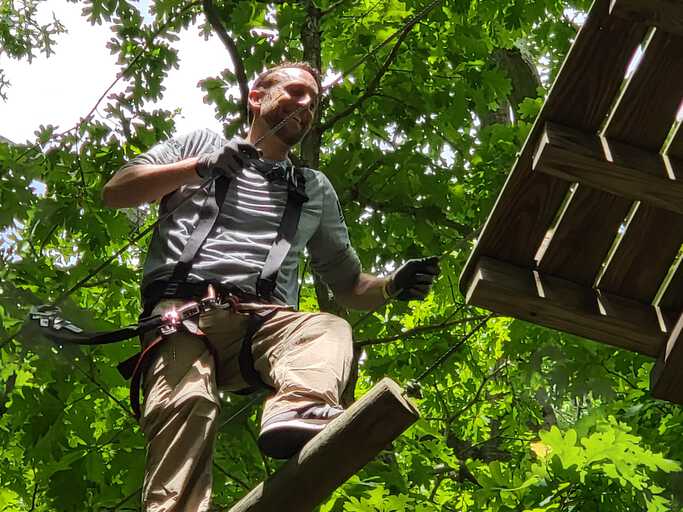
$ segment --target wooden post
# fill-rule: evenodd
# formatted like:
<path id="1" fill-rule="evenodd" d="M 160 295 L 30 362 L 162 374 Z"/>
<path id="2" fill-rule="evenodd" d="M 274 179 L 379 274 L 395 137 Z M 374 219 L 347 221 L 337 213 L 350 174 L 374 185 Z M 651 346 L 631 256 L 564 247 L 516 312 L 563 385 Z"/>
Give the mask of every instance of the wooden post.
<path id="1" fill-rule="evenodd" d="M 419 413 L 412 403 L 405 397 L 400 387 L 389 378 L 384 378 L 342 415 L 334 420 L 320 433 L 308 443 L 276 473 L 256 487 L 231 508 L 228 512 L 304 512 L 311 511 L 340 485 L 359 470 L 419 418 Z"/>

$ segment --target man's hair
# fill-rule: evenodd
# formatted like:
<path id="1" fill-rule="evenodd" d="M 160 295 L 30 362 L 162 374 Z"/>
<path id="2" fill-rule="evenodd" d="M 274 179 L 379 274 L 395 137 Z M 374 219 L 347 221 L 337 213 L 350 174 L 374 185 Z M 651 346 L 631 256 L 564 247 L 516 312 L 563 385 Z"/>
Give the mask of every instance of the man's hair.
<path id="1" fill-rule="evenodd" d="M 267 69 L 258 75 L 251 87 L 250 90 L 259 89 L 268 89 L 277 82 L 276 75 L 279 70 L 292 68 L 296 68 L 304 70 L 313 76 L 316 82 L 320 94 L 322 94 L 322 85 L 320 75 L 317 69 L 313 68 L 309 63 L 303 61 L 295 62 L 285 61 Z M 249 121 L 252 121 L 254 116 L 253 112 L 249 108 Z"/>

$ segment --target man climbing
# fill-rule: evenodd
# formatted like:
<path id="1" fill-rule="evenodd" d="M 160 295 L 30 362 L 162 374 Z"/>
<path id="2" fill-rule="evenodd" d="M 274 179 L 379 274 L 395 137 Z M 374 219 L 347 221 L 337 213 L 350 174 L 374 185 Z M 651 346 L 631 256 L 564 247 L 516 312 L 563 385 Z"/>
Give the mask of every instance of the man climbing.
<path id="1" fill-rule="evenodd" d="M 210 509 L 213 448 L 220 402 L 218 390 L 242 391 L 259 386 L 272 389 L 263 409 L 259 446 L 264 453 L 277 458 L 288 458 L 343 411 L 339 401 L 348 379 L 353 353 L 351 328 L 345 320 L 330 314 L 297 312 L 297 265 L 307 246 L 313 268 L 329 286 L 340 304 L 354 309 L 378 308 L 391 297 L 403 300 L 424 299 L 439 271 L 437 258 L 409 261 L 386 279 L 362 273 L 360 262 L 350 243 L 337 196 L 328 179 L 320 171 L 292 166 L 287 153 L 311 128 L 321 91 L 319 74 L 306 63 L 283 63 L 262 73 L 255 81 L 248 96 L 251 124 L 246 140 L 236 138 L 229 141 L 205 129 L 163 142 L 125 164 L 106 185 L 102 193 L 106 206 L 122 208 L 160 200 L 160 222 L 153 235 L 144 268 L 141 290 L 146 314 L 172 314 L 190 300 L 200 300 L 214 291 L 223 307 L 211 308 L 169 335 L 144 337 L 143 389 L 145 398 L 140 421 L 148 444 L 143 499 L 145 511 L 205 511 Z"/>

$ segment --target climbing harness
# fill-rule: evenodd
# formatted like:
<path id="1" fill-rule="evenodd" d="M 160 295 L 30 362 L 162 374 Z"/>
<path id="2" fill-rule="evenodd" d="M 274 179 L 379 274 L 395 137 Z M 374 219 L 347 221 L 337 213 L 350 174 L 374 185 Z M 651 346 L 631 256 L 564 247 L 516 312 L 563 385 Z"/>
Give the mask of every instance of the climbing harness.
<path id="1" fill-rule="evenodd" d="M 46 337 L 60 344 L 65 343 L 92 345 L 114 343 L 155 331 L 156 337 L 137 354 L 117 366 L 123 377 L 131 380 L 130 393 L 131 406 L 136 418 L 140 417 L 139 389 L 141 378 L 151 353 L 168 337 L 182 329 L 200 337 L 217 363 L 217 351 L 198 325 L 198 318 L 202 314 L 216 308 L 237 310 L 241 301 L 268 303 L 272 301 L 278 274 L 294 240 L 304 203 L 308 200 L 305 190 L 305 179 L 301 169 L 290 165 L 283 171 L 263 162 L 249 162 L 270 181 L 283 180 L 287 183 L 287 200 L 281 222 L 256 283 L 256 296 L 236 287 L 217 283 L 186 281 L 196 257 L 218 220 L 231 181 L 225 177 L 218 177 L 212 184 L 199 213 L 199 220 L 168 280 L 158 280 L 151 283 L 142 291 L 144 309 L 138 324 L 113 331 L 101 332 L 87 332 L 62 317 L 60 309 L 54 306 L 39 306 L 31 310 L 30 317 Z M 256 372 L 251 354 L 251 340 L 262 324 L 276 312 L 276 307 L 250 312 L 246 333 L 243 338 L 239 356 L 240 373 L 249 387 L 237 392 L 245 394 L 266 386 Z M 188 299 L 189 301 L 160 315 L 151 315 L 153 307 L 163 299 Z"/>

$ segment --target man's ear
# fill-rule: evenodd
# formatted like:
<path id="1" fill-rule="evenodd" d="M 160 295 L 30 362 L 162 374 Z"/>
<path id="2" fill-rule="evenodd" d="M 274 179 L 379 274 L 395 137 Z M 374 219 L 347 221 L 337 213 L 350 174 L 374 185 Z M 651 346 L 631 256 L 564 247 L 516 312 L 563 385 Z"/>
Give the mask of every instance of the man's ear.
<path id="1" fill-rule="evenodd" d="M 249 91 L 248 98 L 249 108 L 253 115 L 256 115 L 260 113 L 260 111 L 262 100 L 265 94 L 264 90 L 258 89 L 253 89 Z"/>

